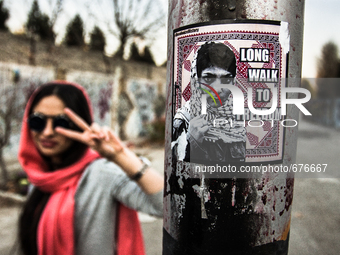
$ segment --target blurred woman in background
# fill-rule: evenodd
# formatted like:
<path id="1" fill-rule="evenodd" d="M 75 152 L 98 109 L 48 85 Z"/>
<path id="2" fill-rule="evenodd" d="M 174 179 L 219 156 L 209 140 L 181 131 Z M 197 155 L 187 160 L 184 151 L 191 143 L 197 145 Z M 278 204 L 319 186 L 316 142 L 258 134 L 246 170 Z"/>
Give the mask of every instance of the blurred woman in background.
<path id="1" fill-rule="evenodd" d="M 19 153 L 19 160 L 34 187 L 29 196 L 20 218 L 19 234 L 21 247 L 24 254 L 35 255 L 91 255 L 98 254 L 139 255 L 144 254 L 144 249 L 140 226 L 135 209 L 158 217 L 162 215 L 162 200 L 163 178 L 149 166 L 145 159 L 140 159 L 121 142 L 108 127 L 101 127 L 93 122 L 91 104 L 85 91 L 79 84 L 58 81 L 40 86 L 32 95 L 26 107 L 21 134 Z"/>

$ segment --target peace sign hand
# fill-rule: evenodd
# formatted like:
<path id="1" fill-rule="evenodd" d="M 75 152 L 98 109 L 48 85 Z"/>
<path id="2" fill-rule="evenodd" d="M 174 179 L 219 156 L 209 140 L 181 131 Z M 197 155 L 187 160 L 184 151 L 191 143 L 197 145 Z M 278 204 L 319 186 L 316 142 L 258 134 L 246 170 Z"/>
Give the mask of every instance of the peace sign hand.
<path id="1" fill-rule="evenodd" d="M 102 156 L 112 160 L 120 152 L 124 150 L 124 145 L 118 137 L 114 133 L 109 127 L 100 127 L 98 124 L 94 123 L 90 126 L 80 117 L 68 108 L 64 109 L 65 114 L 69 117 L 71 121 L 79 127 L 83 132 L 76 131 L 59 127 L 55 129 L 56 132 L 69 138 L 83 143 L 87 145 L 96 151 Z"/>

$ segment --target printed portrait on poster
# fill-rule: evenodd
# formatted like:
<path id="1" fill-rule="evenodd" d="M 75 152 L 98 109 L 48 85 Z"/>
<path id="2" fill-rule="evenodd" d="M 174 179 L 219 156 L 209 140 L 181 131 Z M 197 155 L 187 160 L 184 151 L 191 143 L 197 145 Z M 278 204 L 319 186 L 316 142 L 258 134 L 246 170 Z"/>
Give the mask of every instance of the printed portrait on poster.
<path id="1" fill-rule="evenodd" d="M 283 141 L 285 129 L 280 123 L 285 117 L 281 116 L 279 95 L 282 87 L 286 86 L 287 54 L 280 41 L 281 24 L 273 22 L 269 23 L 257 22 L 259 23 L 205 24 L 201 26 L 182 28 L 174 31 L 173 101 L 172 146 L 173 156 L 180 161 L 199 163 L 208 163 L 212 162 L 221 163 L 282 163 L 284 147 Z M 252 109 L 259 109 L 264 111 L 272 108 L 277 106 L 271 114 L 265 115 L 253 114 Z M 236 115 L 234 110 L 243 108 Z M 250 87 L 253 95 L 248 95 Z"/>

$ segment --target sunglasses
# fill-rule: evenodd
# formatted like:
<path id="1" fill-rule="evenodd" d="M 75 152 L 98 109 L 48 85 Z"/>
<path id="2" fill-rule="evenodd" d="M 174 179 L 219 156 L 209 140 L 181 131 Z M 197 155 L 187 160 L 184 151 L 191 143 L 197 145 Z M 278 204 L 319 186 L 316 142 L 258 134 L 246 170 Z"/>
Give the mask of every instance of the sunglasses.
<path id="1" fill-rule="evenodd" d="M 28 123 L 30 129 L 37 132 L 40 132 L 44 130 L 46 126 L 47 121 L 48 117 L 53 119 L 53 128 L 60 127 L 68 129 L 72 127 L 72 122 L 64 115 L 51 116 L 42 114 L 40 113 L 34 113 L 29 116 Z"/>

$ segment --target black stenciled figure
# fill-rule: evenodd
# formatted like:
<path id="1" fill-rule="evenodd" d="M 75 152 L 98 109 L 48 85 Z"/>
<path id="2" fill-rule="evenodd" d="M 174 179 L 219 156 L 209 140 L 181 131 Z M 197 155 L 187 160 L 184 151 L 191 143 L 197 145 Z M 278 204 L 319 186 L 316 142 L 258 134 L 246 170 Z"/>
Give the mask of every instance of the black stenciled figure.
<path id="1" fill-rule="evenodd" d="M 197 52 L 191 67 L 191 88 L 192 94 L 190 99 L 183 107 L 179 109 L 174 117 L 173 124 L 173 151 L 178 160 L 181 160 L 200 163 L 211 162 L 243 162 L 245 158 L 245 128 L 237 124 L 232 113 L 232 103 L 231 92 L 225 85 L 230 85 L 234 86 L 236 74 L 236 60 L 235 55 L 229 47 L 221 43 L 209 42 L 202 45 Z"/>

